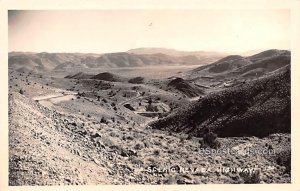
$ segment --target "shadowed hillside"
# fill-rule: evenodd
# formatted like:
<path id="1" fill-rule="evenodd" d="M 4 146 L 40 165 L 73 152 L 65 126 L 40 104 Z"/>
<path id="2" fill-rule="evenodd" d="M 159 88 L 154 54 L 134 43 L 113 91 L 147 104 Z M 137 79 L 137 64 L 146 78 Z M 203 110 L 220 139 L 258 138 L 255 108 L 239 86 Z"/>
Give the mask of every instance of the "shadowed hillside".
<path id="1" fill-rule="evenodd" d="M 127 79 L 123 77 L 107 72 L 102 72 L 104 73 L 100 73 L 90 78 L 93 79 L 101 80 L 105 81 L 118 82 L 126 81 Z"/>
<path id="2" fill-rule="evenodd" d="M 209 95 L 198 101 L 198 103 L 191 105 L 185 109 L 181 110 L 174 114 L 165 118 L 159 120 L 150 124 L 153 128 L 176 132 L 184 132 L 198 137 L 203 135 L 207 128 L 215 132 L 221 137 L 240 136 L 254 136 L 263 137 L 273 133 L 285 132 L 290 132 L 290 111 L 290 70 L 288 66 L 286 69 L 280 73 L 242 85 Z"/>
<path id="3" fill-rule="evenodd" d="M 75 79 L 88 79 L 93 77 L 94 75 L 81 72 L 79 73 L 78 73 L 74 75 L 69 75 L 64 78 Z"/>
<path id="4" fill-rule="evenodd" d="M 204 94 L 204 91 L 196 87 L 194 87 L 187 82 L 181 78 L 178 78 L 171 80 L 168 84 L 169 87 L 172 87 L 181 92 L 189 97 L 195 97 Z"/>

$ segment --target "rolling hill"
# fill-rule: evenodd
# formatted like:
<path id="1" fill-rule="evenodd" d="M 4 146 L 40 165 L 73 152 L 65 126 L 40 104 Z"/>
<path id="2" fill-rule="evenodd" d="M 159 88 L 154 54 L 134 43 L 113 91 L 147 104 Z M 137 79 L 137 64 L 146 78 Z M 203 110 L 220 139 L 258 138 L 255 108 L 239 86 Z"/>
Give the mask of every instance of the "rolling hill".
<path id="1" fill-rule="evenodd" d="M 78 73 L 73 75 L 69 75 L 65 76 L 65 78 L 74 79 L 89 79 L 93 77 L 94 75 L 81 72 Z"/>
<path id="2" fill-rule="evenodd" d="M 228 56 L 208 65 L 198 67 L 187 73 L 192 77 L 207 75 L 213 76 L 234 77 L 256 77 L 261 76 L 268 73 L 290 64 L 290 52 L 285 50 L 279 50 L 273 49 L 269 50 L 247 57 L 243 57 L 238 55 L 234 55 Z"/>
<path id="3" fill-rule="evenodd" d="M 128 80 L 124 77 L 118 76 L 118 75 L 107 72 L 102 72 L 104 73 L 100 73 L 90 78 L 91 79 L 101 80 L 105 81 L 118 82 L 123 82 Z"/>
<path id="4" fill-rule="evenodd" d="M 9 58 L 8 62 L 9 64 L 9 68 L 11 68 L 17 70 L 24 70 L 36 72 L 47 71 L 54 70 L 52 69 L 62 67 L 61 65 L 70 65 L 74 66 L 76 62 L 77 63 L 80 63 L 81 59 L 86 56 L 84 54 L 68 53 L 44 53 L 46 52 L 38 53 L 29 53 L 15 52 L 11 52 L 13 53 L 9 53 Z"/>

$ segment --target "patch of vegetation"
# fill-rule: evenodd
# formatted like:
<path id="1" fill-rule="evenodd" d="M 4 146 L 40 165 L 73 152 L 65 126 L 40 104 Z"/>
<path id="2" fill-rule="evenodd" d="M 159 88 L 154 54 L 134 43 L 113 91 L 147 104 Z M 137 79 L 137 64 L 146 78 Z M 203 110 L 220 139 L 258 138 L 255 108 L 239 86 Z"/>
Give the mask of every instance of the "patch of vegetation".
<path id="1" fill-rule="evenodd" d="M 260 183 L 261 179 L 260 178 L 260 171 L 257 170 L 252 173 L 246 172 L 241 172 L 240 175 L 243 179 L 245 184 L 255 184 Z"/>
<path id="2" fill-rule="evenodd" d="M 202 148 L 206 148 L 208 147 L 214 149 L 220 148 L 221 144 L 217 139 L 217 134 L 216 134 L 212 132 L 209 131 L 203 135 L 203 139 L 199 141 L 201 145 Z"/>
<path id="3" fill-rule="evenodd" d="M 160 155 L 160 151 L 158 150 L 154 150 L 153 153 L 155 156 L 159 156 Z"/>
<path id="4" fill-rule="evenodd" d="M 19 93 L 23 95 L 24 94 L 24 90 L 22 88 L 21 90 L 20 88 Z"/>
<path id="5" fill-rule="evenodd" d="M 285 173 L 286 173 L 290 174 L 291 170 L 291 150 L 287 149 L 289 150 L 286 150 L 277 154 L 276 159 L 276 163 L 281 166 L 283 166 L 287 169 L 285 169 Z"/>

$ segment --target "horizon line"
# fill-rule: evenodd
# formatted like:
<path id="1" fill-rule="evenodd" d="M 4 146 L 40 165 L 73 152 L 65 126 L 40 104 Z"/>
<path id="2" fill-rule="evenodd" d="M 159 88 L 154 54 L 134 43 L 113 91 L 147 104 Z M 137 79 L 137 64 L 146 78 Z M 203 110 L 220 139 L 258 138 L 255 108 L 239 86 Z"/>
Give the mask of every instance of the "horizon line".
<path id="1" fill-rule="evenodd" d="M 191 53 L 201 52 L 214 53 L 233 54 L 238 54 L 236 53 L 242 54 L 240 53 L 245 53 L 253 51 L 259 51 L 261 52 L 269 50 L 284 50 L 291 51 L 291 49 L 286 49 L 272 48 L 254 49 L 243 51 L 221 51 L 203 50 L 181 50 L 173 48 L 157 47 L 139 47 L 137 48 L 133 48 L 125 51 L 103 52 L 71 52 L 63 51 L 65 52 L 57 51 L 35 51 L 25 50 L 27 51 L 21 50 L 20 51 L 18 50 L 8 51 L 8 53 L 43 53 L 62 54 L 104 54 L 123 53 L 131 53 L 128 51 L 139 49 L 160 49 L 171 50 L 180 52 Z"/>

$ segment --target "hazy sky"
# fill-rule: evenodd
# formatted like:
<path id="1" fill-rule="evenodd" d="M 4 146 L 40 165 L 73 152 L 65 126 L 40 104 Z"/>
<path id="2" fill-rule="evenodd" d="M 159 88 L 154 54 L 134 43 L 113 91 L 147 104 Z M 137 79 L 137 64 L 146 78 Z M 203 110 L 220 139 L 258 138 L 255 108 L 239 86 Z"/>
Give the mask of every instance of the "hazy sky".
<path id="1" fill-rule="evenodd" d="M 282 49 L 290 49 L 290 14 L 289 10 L 111 10 L 89 11 L 72 11 L 8 11 L 9 33 L 9 51 L 58 52 L 82 52 L 99 53 L 125 51 L 133 48 L 144 47 L 157 47 L 172 48 L 180 50 L 193 51 L 199 50 L 214 51 L 240 52 L 257 49 L 269 49 L 273 48 Z"/>

